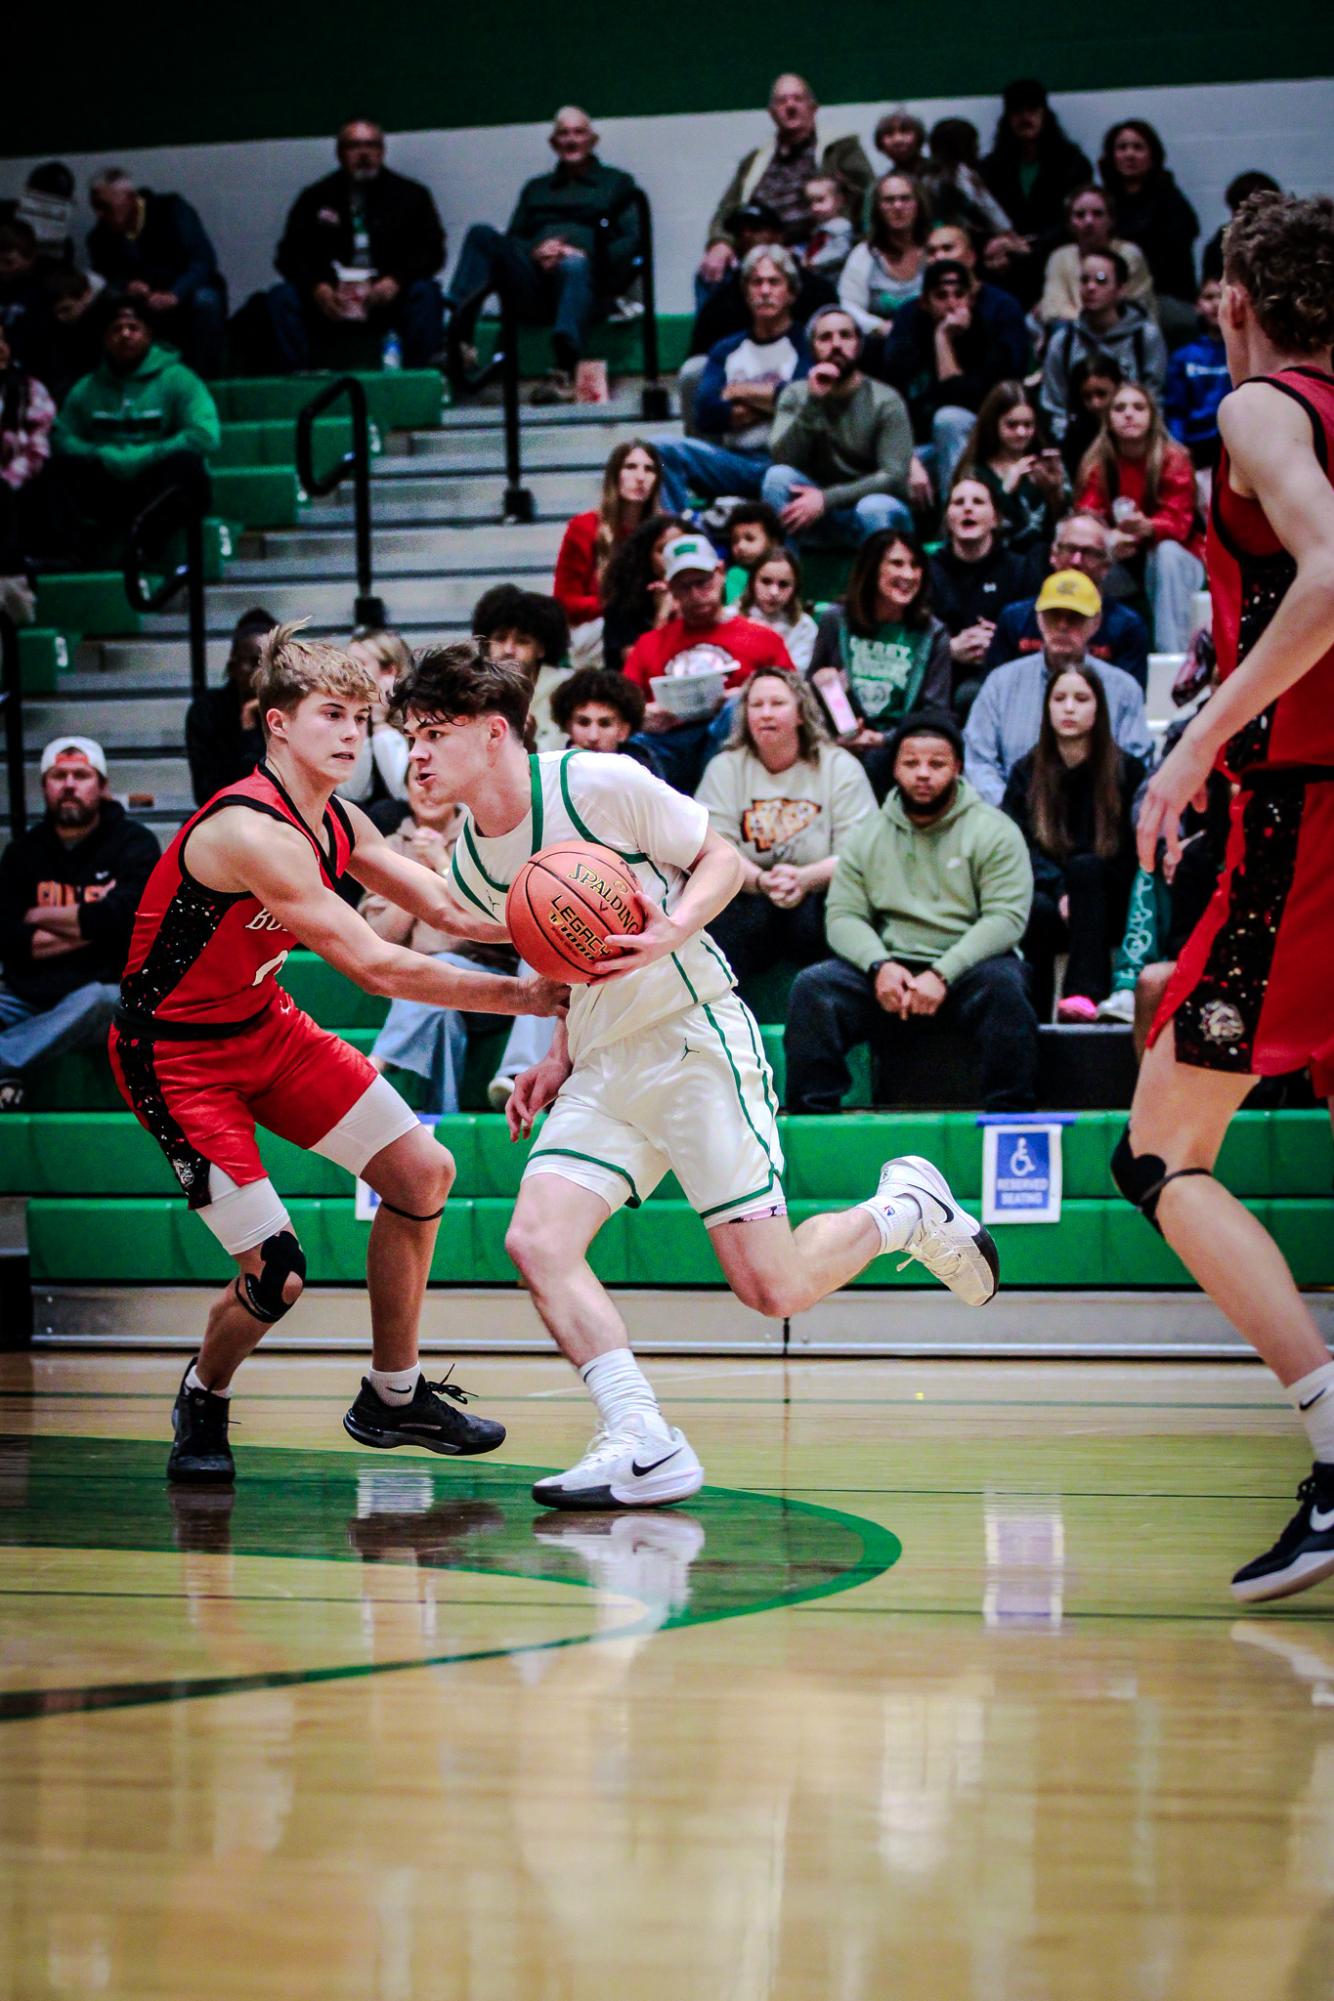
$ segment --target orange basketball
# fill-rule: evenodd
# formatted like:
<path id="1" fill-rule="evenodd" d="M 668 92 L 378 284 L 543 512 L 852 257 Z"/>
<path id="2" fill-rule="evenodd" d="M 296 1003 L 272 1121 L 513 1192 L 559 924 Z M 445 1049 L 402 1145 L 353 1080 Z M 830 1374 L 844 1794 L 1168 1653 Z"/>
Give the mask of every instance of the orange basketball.
<path id="1" fill-rule="evenodd" d="M 505 922 L 520 956 L 539 974 L 570 983 L 588 983 L 604 955 L 603 942 L 608 933 L 638 933 L 642 928 L 640 885 L 628 866 L 611 850 L 597 844 L 571 840 L 552 844 L 539 851 L 522 867 L 508 891 Z"/>

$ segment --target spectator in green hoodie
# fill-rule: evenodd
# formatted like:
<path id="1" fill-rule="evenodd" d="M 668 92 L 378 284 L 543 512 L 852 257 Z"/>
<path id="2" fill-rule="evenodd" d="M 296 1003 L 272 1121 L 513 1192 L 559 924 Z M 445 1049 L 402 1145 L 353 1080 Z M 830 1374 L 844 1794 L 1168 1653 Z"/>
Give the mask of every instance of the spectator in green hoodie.
<path id="1" fill-rule="evenodd" d="M 983 1107 L 993 1111 L 1030 1110 L 1036 1102 L 1038 1024 L 1018 950 L 1034 895 L 1031 863 L 1019 828 L 979 798 L 963 777 L 963 739 L 957 724 L 946 714 L 921 711 L 904 718 L 891 739 L 893 786 L 879 813 L 863 820 L 846 836 L 826 898 L 826 938 L 835 956 L 802 970 L 792 988 L 785 1037 L 789 1112 L 836 1112 L 850 1084 L 846 1053 L 868 1039 L 881 1056 L 891 1047 L 898 1075 L 908 1062 L 933 1060 L 921 1020 L 934 1016 L 963 1030 L 978 1051 Z"/>
<path id="2" fill-rule="evenodd" d="M 134 298 L 113 299 L 104 311 L 101 364 L 72 388 L 55 423 L 50 475 L 69 526 L 75 552 L 86 555 L 90 541 L 121 540 L 130 523 L 163 493 L 175 488 L 180 498 L 171 511 L 183 519 L 191 510 L 206 511 L 212 493 L 206 463 L 221 441 L 218 414 L 208 387 L 170 349 L 155 345 L 146 307 Z"/>

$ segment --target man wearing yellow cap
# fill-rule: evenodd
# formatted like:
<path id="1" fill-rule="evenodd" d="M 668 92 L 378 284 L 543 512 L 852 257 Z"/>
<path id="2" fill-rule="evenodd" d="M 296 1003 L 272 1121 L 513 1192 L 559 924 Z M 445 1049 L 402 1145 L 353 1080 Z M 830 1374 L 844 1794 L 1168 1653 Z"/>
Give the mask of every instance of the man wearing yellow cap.
<path id="1" fill-rule="evenodd" d="M 984 681 L 969 716 L 965 732 L 966 774 L 974 788 L 989 804 L 1000 805 L 1011 767 L 1037 744 L 1046 693 L 1057 674 L 1076 666 L 1087 666 L 1098 672 L 1104 682 L 1113 734 L 1120 749 L 1147 764 L 1152 752 L 1142 689 L 1128 672 L 1088 656 L 1089 642 L 1099 623 L 1103 603 L 1095 583 L 1080 571 L 1067 569 L 1049 574 L 1037 598 L 1036 611 L 1042 642 L 1041 652 L 1023 656 L 993 670 Z"/>

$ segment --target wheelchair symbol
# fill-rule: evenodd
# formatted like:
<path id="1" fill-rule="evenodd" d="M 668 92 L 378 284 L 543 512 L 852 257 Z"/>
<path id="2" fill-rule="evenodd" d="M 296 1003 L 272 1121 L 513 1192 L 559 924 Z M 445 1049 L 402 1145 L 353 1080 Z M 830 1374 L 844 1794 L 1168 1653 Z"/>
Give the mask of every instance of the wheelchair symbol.
<path id="1" fill-rule="evenodd" d="M 1026 1138 L 1020 1136 L 1014 1145 L 1009 1166 L 1009 1172 L 1011 1176 L 1020 1178 L 1030 1176 L 1040 1171 L 1039 1164 L 1032 1158 Z"/>

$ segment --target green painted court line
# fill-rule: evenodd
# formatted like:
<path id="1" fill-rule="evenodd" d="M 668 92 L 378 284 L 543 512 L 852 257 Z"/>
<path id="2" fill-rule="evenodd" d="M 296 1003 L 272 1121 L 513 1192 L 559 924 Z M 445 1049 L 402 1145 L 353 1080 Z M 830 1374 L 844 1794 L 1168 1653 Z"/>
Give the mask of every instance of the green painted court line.
<path id="1" fill-rule="evenodd" d="M 1124 1490 L 1114 1489 L 1077 1490 L 1058 1486 L 1030 1489 L 993 1485 L 967 1489 L 939 1488 L 799 1487 L 786 1485 L 781 1488 L 756 1486 L 750 1491 L 777 1496 L 830 1494 L 892 1498 L 937 1499 L 941 1498 L 1067 1501 L 1072 1500 L 1123 1501 L 1160 1500 L 1279 1504 L 1290 1504 L 1295 1496 L 1295 1485 L 1279 1494 L 1247 1495 L 1234 1491 L 1226 1493 Z"/>

